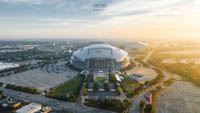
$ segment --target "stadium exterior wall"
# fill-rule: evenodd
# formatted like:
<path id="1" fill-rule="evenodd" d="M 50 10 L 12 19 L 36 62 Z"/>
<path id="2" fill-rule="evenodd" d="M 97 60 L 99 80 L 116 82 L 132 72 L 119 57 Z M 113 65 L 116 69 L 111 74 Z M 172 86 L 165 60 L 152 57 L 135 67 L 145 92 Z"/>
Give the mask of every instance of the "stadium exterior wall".
<path id="1" fill-rule="evenodd" d="M 128 66 L 129 64 L 129 60 L 128 53 L 120 49 L 109 45 L 103 44 L 94 44 L 96 45 L 91 45 L 87 47 L 82 48 L 74 52 L 71 58 L 71 64 L 75 67 L 84 70 L 88 69 L 105 70 L 119 70 Z"/>

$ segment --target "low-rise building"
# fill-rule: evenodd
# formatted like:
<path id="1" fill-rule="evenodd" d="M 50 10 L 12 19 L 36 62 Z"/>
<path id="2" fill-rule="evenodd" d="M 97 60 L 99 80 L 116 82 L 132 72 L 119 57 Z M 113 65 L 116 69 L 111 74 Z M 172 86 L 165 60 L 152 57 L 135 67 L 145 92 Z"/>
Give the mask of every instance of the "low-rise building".
<path id="1" fill-rule="evenodd" d="M 34 113 L 40 110 L 41 110 L 42 106 L 41 104 L 33 103 L 32 103 L 28 105 L 23 107 L 20 109 L 15 112 L 17 113 Z"/>
<path id="2" fill-rule="evenodd" d="M 128 75 L 129 78 L 136 81 L 140 83 L 143 83 L 147 80 L 149 80 L 149 77 L 144 75 L 140 75 L 132 74 L 133 75 Z"/>

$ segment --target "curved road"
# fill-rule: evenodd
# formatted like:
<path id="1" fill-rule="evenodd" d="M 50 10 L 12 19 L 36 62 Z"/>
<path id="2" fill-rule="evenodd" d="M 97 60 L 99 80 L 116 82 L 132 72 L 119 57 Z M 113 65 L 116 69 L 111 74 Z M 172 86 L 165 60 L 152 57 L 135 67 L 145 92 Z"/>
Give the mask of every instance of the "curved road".
<path id="1" fill-rule="evenodd" d="M 162 82 L 155 85 L 151 87 L 140 93 L 140 94 L 134 101 L 130 109 L 129 113 L 140 113 L 138 109 L 138 108 L 140 101 L 145 99 L 145 95 L 148 94 L 149 91 L 155 88 L 160 85 L 162 85 L 164 81 L 168 79 L 170 76 L 170 74 L 165 71 L 162 70 L 162 71 L 165 76 L 163 81 Z M 155 50 L 151 50 L 144 59 L 145 60 L 143 60 L 146 64 L 147 62 L 152 55 L 152 54 L 154 51 Z M 155 66 L 150 66 L 153 67 Z"/>

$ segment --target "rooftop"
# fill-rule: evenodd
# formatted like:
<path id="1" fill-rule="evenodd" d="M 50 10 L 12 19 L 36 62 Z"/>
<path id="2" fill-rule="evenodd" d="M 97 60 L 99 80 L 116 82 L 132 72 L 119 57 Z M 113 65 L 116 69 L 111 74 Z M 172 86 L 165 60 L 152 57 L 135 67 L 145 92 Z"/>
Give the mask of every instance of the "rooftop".
<path id="1" fill-rule="evenodd" d="M 16 111 L 16 113 L 29 113 L 30 111 L 34 111 L 38 109 L 39 111 L 41 109 L 41 105 L 36 103 L 32 103 Z"/>
<path id="2" fill-rule="evenodd" d="M 128 55 L 128 53 L 121 49 L 110 45 L 104 44 L 93 44 L 95 45 L 91 45 L 80 49 L 74 52 L 73 55 L 74 56 L 78 58 L 82 61 L 85 61 L 85 59 L 90 58 L 112 58 L 118 60 L 116 61 L 126 58 Z"/>

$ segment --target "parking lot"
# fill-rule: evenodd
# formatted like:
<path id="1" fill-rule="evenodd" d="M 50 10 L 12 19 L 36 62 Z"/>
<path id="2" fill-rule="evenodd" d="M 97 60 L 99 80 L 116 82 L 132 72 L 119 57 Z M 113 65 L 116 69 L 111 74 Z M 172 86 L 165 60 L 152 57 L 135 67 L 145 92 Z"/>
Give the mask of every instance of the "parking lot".
<path id="1" fill-rule="evenodd" d="M 41 91 L 47 90 L 60 84 L 61 83 L 62 83 L 69 80 L 78 74 L 78 72 L 72 70 L 65 66 L 65 62 L 61 62 L 56 64 L 51 64 L 44 67 L 45 68 L 30 70 L 25 72 L 14 74 L 10 75 L 12 76 L 8 76 L 1 78 L 0 77 L 0 82 L 2 82 L 8 84 L 12 84 L 22 86 L 26 86 L 36 88 Z"/>

